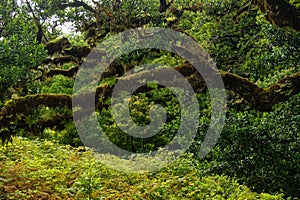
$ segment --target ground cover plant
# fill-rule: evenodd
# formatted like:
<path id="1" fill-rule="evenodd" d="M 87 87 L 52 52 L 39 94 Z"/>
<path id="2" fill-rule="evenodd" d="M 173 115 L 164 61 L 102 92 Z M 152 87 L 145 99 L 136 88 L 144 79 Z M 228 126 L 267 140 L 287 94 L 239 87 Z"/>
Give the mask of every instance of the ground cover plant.
<path id="1" fill-rule="evenodd" d="M 30 140 L 23 138 L 14 138 L 14 144 L 6 146 L 2 146 L 0 150 L 0 195 L 1 199 L 108 199 L 213 199 L 283 199 L 283 194 L 273 195 L 262 193 L 255 193 L 245 186 L 240 185 L 235 181 L 225 176 L 205 176 L 204 167 L 199 167 L 200 163 L 192 159 L 192 155 L 186 155 L 171 165 L 162 170 L 156 172 L 150 173 L 129 174 L 120 172 L 104 166 L 100 160 L 94 157 L 92 151 L 81 147 L 75 148 L 68 146 L 63 146 L 56 142 L 36 140 Z"/>

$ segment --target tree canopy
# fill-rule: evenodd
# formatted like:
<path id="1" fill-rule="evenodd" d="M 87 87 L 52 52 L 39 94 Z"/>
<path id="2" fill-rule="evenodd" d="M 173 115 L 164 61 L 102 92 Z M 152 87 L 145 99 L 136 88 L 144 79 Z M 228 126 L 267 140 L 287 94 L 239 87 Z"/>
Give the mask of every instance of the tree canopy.
<path id="1" fill-rule="evenodd" d="M 8 117 L 26 112 L 24 108 L 18 108 L 18 102 L 23 102 L 21 106 L 26 107 L 26 99 L 31 99 L 43 105 L 57 107 L 68 104 L 61 102 L 61 96 L 57 96 L 51 103 L 44 98 L 45 101 L 38 101 L 41 95 L 37 88 L 31 85 L 43 84 L 42 80 L 58 75 L 69 77 L 75 76 L 82 61 L 96 45 L 110 35 L 134 28 L 146 26 L 157 26 L 181 31 L 191 36 L 203 47 L 207 50 L 216 63 L 225 84 L 226 89 L 231 90 L 248 102 L 251 108 L 263 111 L 268 111 L 277 103 L 288 100 L 288 98 L 299 92 L 298 52 L 299 48 L 297 20 L 299 13 L 297 1 L 245 1 L 237 2 L 233 1 L 225 2 L 214 1 L 168 2 L 142 1 L 138 2 L 116 1 L 99 2 L 95 1 L 27 1 L 19 2 L 6 0 L 1 6 L 1 50 L 1 89 L 2 105 L 1 118 L 2 124 L 8 124 Z M 137 63 L 144 63 L 146 56 L 140 57 L 132 54 L 132 59 L 128 61 L 116 62 L 112 74 L 107 75 L 120 77 L 124 72 L 124 68 L 130 69 Z M 181 65 L 177 63 L 174 67 L 183 71 L 189 71 L 185 76 L 194 77 L 195 90 L 202 90 L 197 83 L 201 82 L 201 78 L 192 69 L 191 65 Z M 55 39 L 63 36 L 62 29 L 66 26 L 72 30 L 72 34 L 60 39 Z M 13 93 L 19 97 L 5 103 L 7 100 L 11 99 Z M 143 54 L 154 54 L 149 51 Z M 68 65 L 67 69 L 61 68 Z M 44 69 L 50 66 L 50 70 Z M 102 91 L 106 88 L 98 88 Z M 70 106 L 71 97 L 68 101 Z M 45 53 L 49 54 L 47 59 Z"/>

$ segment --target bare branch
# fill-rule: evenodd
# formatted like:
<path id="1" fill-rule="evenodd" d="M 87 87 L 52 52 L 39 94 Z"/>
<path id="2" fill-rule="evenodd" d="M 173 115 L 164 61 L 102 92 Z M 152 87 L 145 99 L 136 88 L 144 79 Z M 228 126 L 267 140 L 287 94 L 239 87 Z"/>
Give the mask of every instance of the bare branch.
<path id="1" fill-rule="evenodd" d="M 43 35 L 45 39 L 47 42 L 48 40 L 45 34 L 44 33 L 41 25 L 40 22 L 34 13 L 34 12 L 29 2 L 26 0 L 26 3 L 29 9 L 32 14 L 34 22 L 36 25 L 38 29 L 38 30 L 36 38 L 37 43 L 39 44 L 43 41 L 42 40 Z"/>

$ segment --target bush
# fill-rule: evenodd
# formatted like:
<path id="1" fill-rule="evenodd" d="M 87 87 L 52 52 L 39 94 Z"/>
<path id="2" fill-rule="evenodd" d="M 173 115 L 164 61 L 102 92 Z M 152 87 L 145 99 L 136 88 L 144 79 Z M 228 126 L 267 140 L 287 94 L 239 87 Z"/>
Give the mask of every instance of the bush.
<path id="1" fill-rule="evenodd" d="M 180 124 L 180 109 L 179 104 L 174 95 L 170 90 L 166 88 L 155 90 L 151 93 L 145 94 L 138 94 L 134 95 L 129 99 L 124 101 L 124 103 L 118 103 L 117 105 L 119 113 L 114 113 L 123 119 L 120 125 L 130 132 L 132 129 L 127 121 L 132 120 L 136 124 L 145 127 L 145 131 L 151 131 L 147 125 L 149 125 L 151 121 L 149 113 L 150 108 L 156 103 L 162 105 L 166 111 L 167 115 L 167 121 L 156 135 L 146 138 L 140 138 L 132 136 L 124 132 L 115 121 L 112 115 L 111 109 L 103 109 L 98 118 L 100 123 L 103 131 L 110 140 L 119 147 L 128 151 L 135 152 L 147 152 L 156 150 L 160 147 L 162 147 L 169 143 L 177 132 Z M 130 115 L 131 119 L 122 118 L 124 112 L 120 112 L 128 109 L 129 104 Z M 157 114 L 157 116 L 151 116 L 155 119 L 159 119 Z"/>
<path id="2" fill-rule="evenodd" d="M 283 191 L 287 196 L 300 197 L 300 138 L 300 95 L 298 94 L 290 99 L 290 101 L 278 104 L 273 108 L 272 112 L 265 113 L 261 113 L 257 111 L 248 111 L 240 112 L 233 110 L 229 111 L 226 125 L 223 130 L 222 135 L 214 151 L 209 158 L 217 163 L 211 172 L 220 174 L 224 173 L 232 177 L 238 178 L 241 184 L 245 184 L 256 191 L 276 192 Z"/>

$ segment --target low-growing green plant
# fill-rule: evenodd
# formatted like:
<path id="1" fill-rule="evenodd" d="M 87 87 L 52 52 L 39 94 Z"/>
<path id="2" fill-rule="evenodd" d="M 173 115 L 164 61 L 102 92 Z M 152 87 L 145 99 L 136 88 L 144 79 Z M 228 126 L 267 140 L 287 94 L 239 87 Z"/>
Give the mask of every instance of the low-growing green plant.
<path id="1" fill-rule="evenodd" d="M 206 177 L 200 170 L 205 164 L 201 163 L 194 159 L 192 155 L 186 155 L 181 158 L 172 164 L 156 172 L 140 173 L 125 173 L 111 169 L 103 164 L 102 160 L 95 157 L 92 151 L 82 147 L 78 148 L 74 148 L 60 145 L 56 142 L 37 140 L 30 140 L 22 138 L 14 138 L 14 144 L 0 147 L 0 198 L 5 199 L 103 199 L 109 199 L 283 199 L 282 195 L 259 194 L 253 192 L 245 186 L 239 185 L 236 181 L 224 176 L 210 176 Z M 102 158 L 111 159 L 115 159 L 117 164 L 122 161 L 118 158 L 114 158 L 105 154 Z"/>

